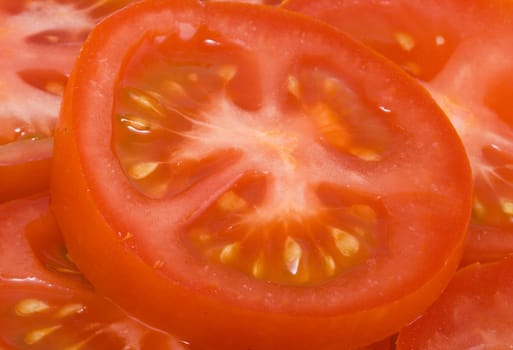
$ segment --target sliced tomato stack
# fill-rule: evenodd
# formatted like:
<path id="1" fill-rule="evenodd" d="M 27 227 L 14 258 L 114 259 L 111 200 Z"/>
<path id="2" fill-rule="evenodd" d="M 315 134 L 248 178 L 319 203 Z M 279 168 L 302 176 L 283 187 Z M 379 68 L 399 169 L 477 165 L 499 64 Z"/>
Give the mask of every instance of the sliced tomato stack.
<path id="1" fill-rule="evenodd" d="M 470 212 L 471 182 L 469 167 L 461 142 L 439 108 L 418 84 L 395 67 L 328 26 L 272 7 L 223 3 L 168 2 L 156 0 L 133 5 L 98 24 L 85 44 L 68 85 L 56 135 L 52 204 L 73 260 L 96 288 L 143 321 L 188 340 L 198 349 L 309 349 L 354 348 L 385 338 L 413 319 L 438 297 L 459 263 Z"/>
<path id="2" fill-rule="evenodd" d="M 0 203 L 12 199 L 48 189 L 49 184 L 53 129 L 58 115 L 61 98 L 71 68 L 82 43 L 93 26 L 107 14 L 128 4 L 130 0 L 105 1 L 83 0 L 78 1 L 44 0 L 22 1 L 0 0 L 0 44 L 2 51 L 0 58 L 1 73 L 0 86 L 0 117 L 2 127 L 0 133 Z"/>

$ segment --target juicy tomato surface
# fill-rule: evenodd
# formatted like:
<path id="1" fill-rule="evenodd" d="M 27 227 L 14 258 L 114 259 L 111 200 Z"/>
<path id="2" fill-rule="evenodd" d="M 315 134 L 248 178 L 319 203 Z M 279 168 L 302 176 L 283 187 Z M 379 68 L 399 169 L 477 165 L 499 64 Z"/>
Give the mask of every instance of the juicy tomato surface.
<path id="1" fill-rule="evenodd" d="M 73 63 L 83 41 L 94 24 L 109 13 L 127 4 L 131 0 L 109 0 L 105 1 L 87 0 L 0 0 L 0 126 L 0 203 L 5 201 L 48 189 L 51 163 L 53 129 L 57 118 L 63 90 Z"/>
<path id="2" fill-rule="evenodd" d="M 90 285 L 81 275 L 67 255 L 63 240 L 52 215 L 48 212 L 49 202 L 47 195 L 5 203 L 0 208 L 0 349 L 5 350 L 51 349 L 88 350 L 184 350 L 188 347 L 169 335 L 152 329 L 131 318 L 123 311 L 111 302 L 95 293 Z"/>
<path id="3" fill-rule="evenodd" d="M 473 211 L 464 263 L 475 261 L 490 261 L 513 253 L 513 120 L 512 116 L 513 104 L 513 62 L 510 58 L 513 53 L 513 2 L 500 0 L 446 1 L 420 1 L 398 0 L 387 1 L 301 0 L 287 0 L 283 7 L 316 17 L 333 25 L 394 61 L 399 66 L 423 83 L 449 117 L 463 141 L 473 169 L 475 191 L 473 201 Z"/>
<path id="4" fill-rule="evenodd" d="M 493 263 L 483 264 L 477 263 L 466 267 L 458 272 L 442 295 L 428 310 L 423 316 L 400 332 L 397 342 L 397 350 L 407 350 L 412 349 L 421 350 L 464 349 L 486 349 L 493 350 L 510 349 L 513 343 L 513 324 L 511 320 L 511 315 L 513 311 L 513 259 L 509 257 Z"/>
<path id="5" fill-rule="evenodd" d="M 327 25 L 274 7 L 232 3 L 205 3 L 156 0 L 131 5 L 98 25 L 85 43 L 66 90 L 63 107 L 57 128 L 51 202 L 72 258 L 95 287 L 145 322 L 173 332 L 199 349 L 349 349 L 385 338 L 413 319 L 437 297 L 458 266 L 470 212 L 472 179 L 462 144 L 440 109 L 423 89 L 405 73 Z"/>

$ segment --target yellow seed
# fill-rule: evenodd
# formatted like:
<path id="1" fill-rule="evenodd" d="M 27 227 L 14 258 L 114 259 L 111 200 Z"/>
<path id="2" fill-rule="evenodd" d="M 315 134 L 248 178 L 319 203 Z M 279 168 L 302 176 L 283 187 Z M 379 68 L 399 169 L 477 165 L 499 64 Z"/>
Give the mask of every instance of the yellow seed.
<path id="1" fill-rule="evenodd" d="M 37 343 L 50 334 L 62 327 L 58 325 L 56 326 L 55 326 L 44 328 L 34 330 L 29 332 L 25 335 L 24 340 L 25 344 L 30 345 L 36 344 Z"/>
<path id="2" fill-rule="evenodd" d="M 124 125 L 130 130 L 134 132 L 139 133 L 146 134 L 150 132 L 150 125 L 143 121 L 139 120 L 138 119 L 137 117 L 133 116 L 120 116 L 120 122 Z"/>
<path id="3" fill-rule="evenodd" d="M 80 275 L 82 273 L 76 269 L 64 267 L 57 267 L 56 266 L 55 271 L 66 274 Z"/>
<path id="4" fill-rule="evenodd" d="M 288 271 L 293 275 L 297 274 L 299 268 L 299 264 L 303 253 L 301 247 L 296 240 L 288 236 L 285 242 L 283 258 Z"/>
<path id="5" fill-rule="evenodd" d="M 374 221 L 376 218 L 376 213 L 374 209 L 367 205 L 359 204 L 361 205 L 355 204 L 350 207 L 351 213 L 368 222 Z"/>
<path id="6" fill-rule="evenodd" d="M 350 149 L 350 153 L 355 156 L 363 160 L 368 161 L 378 161 L 382 159 L 380 154 L 371 149 L 362 147 L 353 147 Z"/>
<path id="7" fill-rule="evenodd" d="M 69 304 L 62 307 L 57 311 L 56 316 L 58 319 L 63 318 L 76 314 L 80 313 L 85 310 L 85 306 L 81 304 L 75 303 L 77 304 Z"/>
<path id="8" fill-rule="evenodd" d="M 509 216 L 513 216 L 513 202 L 509 201 L 501 201 L 501 208 L 504 213 Z"/>
<path id="9" fill-rule="evenodd" d="M 159 269 L 163 267 L 164 266 L 164 262 L 161 260 L 156 260 L 153 265 L 154 270 L 155 269 Z"/>
<path id="10" fill-rule="evenodd" d="M 50 81 L 45 84 L 45 90 L 53 95 L 62 96 L 64 92 L 64 88 L 63 84 L 60 83 L 55 81 Z"/>
<path id="11" fill-rule="evenodd" d="M 174 81 L 170 80 L 167 80 L 162 83 L 162 89 L 168 94 L 175 97 L 182 97 L 187 96 L 187 92 L 186 91 L 182 85 Z"/>
<path id="12" fill-rule="evenodd" d="M 474 197 L 473 202 L 473 214 L 476 218 L 481 219 L 485 217 L 486 213 L 486 209 L 485 207 L 480 200 L 476 197 Z"/>
<path id="13" fill-rule="evenodd" d="M 154 112 L 160 115 L 164 115 L 163 108 L 158 100 L 152 96 L 148 94 L 138 90 L 134 89 L 128 89 L 128 96 L 137 104 L 141 107 Z"/>
<path id="14" fill-rule="evenodd" d="M 337 115 L 333 109 L 324 103 L 318 103 L 312 111 L 315 121 L 321 133 L 326 141 L 337 148 L 343 149 L 347 149 L 350 142 L 350 134 L 340 123 Z"/>
<path id="15" fill-rule="evenodd" d="M 301 94 L 300 95 L 300 90 L 299 81 L 297 77 L 293 76 L 288 76 L 287 81 L 287 88 L 290 93 L 295 97 L 299 99 Z"/>
<path id="16" fill-rule="evenodd" d="M 127 241 L 134 237 L 134 235 L 130 232 L 126 232 L 126 233 L 121 239 L 121 241 Z"/>
<path id="17" fill-rule="evenodd" d="M 46 39 L 48 43 L 55 44 L 59 42 L 59 37 L 56 35 L 49 35 L 51 34 L 47 35 L 46 34 L 45 39 Z"/>
<path id="18" fill-rule="evenodd" d="M 323 82 L 323 87 L 324 93 L 328 95 L 332 95 L 336 93 L 340 90 L 340 84 L 338 80 L 334 78 L 325 78 Z"/>
<path id="19" fill-rule="evenodd" d="M 128 173 L 130 177 L 136 180 L 138 180 L 146 178 L 158 168 L 159 164 L 158 162 L 141 162 L 133 165 L 129 168 Z"/>
<path id="20" fill-rule="evenodd" d="M 239 249 L 240 245 L 239 243 L 232 243 L 227 245 L 221 250 L 219 258 L 222 263 L 229 263 L 234 257 L 237 253 Z"/>
<path id="21" fill-rule="evenodd" d="M 228 82 L 232 80 L 235 76 L 237 72 L 237 67 L 236 67 L 232 65 L 223 65 L 219 67 L 218 66 L 217 73 L 225 82 Z"/>
<path id="22" fill-rule="evenodd" d="M 401 47 L 402 49 L 406 51 L 412 51 L 416 44 L 414 39 L 410 34 L 403 32 L 396 32 L 394 35 L 395 39 Z"/>
<path id="23" fill-rule="evenodd" d="M 253 265 L 252 272 L 253 276 L 257 278 L 261 278 L 263 274 L 264 270 L 264 259 L 263 255 L 260 255 L 254 263 Z"/>
<path id="24" fill-rule="evenodd" d="M 413 62 L 407 62 L 403 64 L 403 69 L 404 69 L 411 74 L 415 76 L 419 76 L 422 72 L 422 70 L 420 66 L 417 63 Z"/>
<path id="25" fill-rule="evenodd" d="M 334 241 L 337 248 L 343 256 L 349 257 L 357 253 L 360 248 L 360 244 L 357 238 L 356 238 L 351 234 L 343 230 L 333 227 L 329 229 Z"/>
<path id="26" fill-rule="evenodd" d="M 446 42 L 446 41 L 445 37 L 441 35 L 438 35 L 435 37 L 435 41 L 436 45 L 440 46 L 445 44 Z"/>
<path id="27" fill-rule="evenodd" d="M 323 252 L 321 254 L 323 259 L 327 274 L 331 277 L 334 273 L 336 269 L 336 264 L 333 257 Z"/>
<path id="28" fill-rule="evenodd" d="M 221 210 L 228 211 L 232 211 L 244 209 L 247 205 L 247 203 L 242 197 L 238 196 L 235 192 L 231 191 L 229 191 L 225 193 L 217 200 L 217 205 Z"/>
<path id="29" fill-rule="evenodd" d="M 41 312 L 49 309 L 49 305 L 43 301 L 35 299 L 25 299 L 16 304 L 15 309 L 15 313 L 19 316 L 26 316 Z"/>

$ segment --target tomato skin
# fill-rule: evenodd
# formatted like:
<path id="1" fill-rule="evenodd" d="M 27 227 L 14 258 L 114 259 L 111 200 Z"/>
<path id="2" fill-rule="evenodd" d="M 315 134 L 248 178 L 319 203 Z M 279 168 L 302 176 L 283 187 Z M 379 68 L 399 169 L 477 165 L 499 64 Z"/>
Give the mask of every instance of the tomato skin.
<path id="1" fill-rule="evenodd" d="M 511 32 L 513 13 L 512 3 L 507 1 L 417 1 L 334 1 L 288 0 L 283 4 L 283 8 L 303 13 L 329 23 L 387 57 L 422 82 L 435 97 L 456 127 L 466 147 L 474 173 L 475 189 L 474 209 L 462 265 L 474 262 L 489 262 L 513 254 L 513 245 L 511 213 L 508 209 L 512 194 L 512 180 L 506 169 L 511 167 L 513 149 L 508 140 L 512 138 L 511 109 L 511 62 L 509 58 L 513 51 Z"/>
<path id="2" fill-rule="evenodd" d="M 103 71 L 107 66 L 96 66 L 107 33 L 117 32 L 117 26 L 124 26 L 124 35 L 131 31 L 122 23 L 130 23 L 141 13 L 168 15 L 174 12 L 185 24 L 205 21 L 202 8 L 208 9 L 212 22 L 218 17 L 228 16 L 266 23 L 273 15 L 271 25 L 277 26 L 282 23 L 294 24 L 306 31 L 322 32 L 327 41 L 339 42 L 341 46 L 348 46 L 363 57 L 364 65 L 377 58 L 325 26 L 302 17 L 273 10 L 233 4 L 207 4 L 202 7 L 184 1 L 173 4 L 160 1 L 147 1 L 125 9 L 96 28 L 98 36 L 93 34 L 87 41 L 69 82 L 57 129 L 52 190 L 52 207 L 58 216 L 59 225 L 63 230 L 68 248 L 80 268 L 97 288 L 135 315 L 150 324 L 172 331 L 191 342 L 197 349 L 240 349 L 248 347 L 255 349 L 341 349 L 363 346 L 392 334 L 402 325 L 416 318 L 419 312 L 435 299 L 451 277 L 459 262 L 470 201 L 470 184 L 468 167 L 460 145 L 438 109 L 421 89 L 403 74 L 378 60 L 381 70 L 390 70 L 391 79 L 397 79 L 397 83 L 411 90 L 415 100 L 427 110 L 441 117 L 435 121 L 451 141 L 450 145 L 455 162 L 459 164 L 453 171 L 461 173 L 462 210 L 454 208 L 455 215 L 451 219 L 457 233 L 442 261 L 433 262 L 427 278 L 409 283 L 396 295 L 382 299 L 375 294 L 375 300 L 365 307 L 349 308 L 340 313 L 320 308 L 311 314 L 305 313 L 299 304 L 295 309 L 282 311 L 281 304 L 261 307 L 264 303 L 258 299 L 258 306 L 224 297 L 220 279 L 200 286 L 183 286 L 181 281 L 167 276 L 135 253 L 139 247 L 132 247 L 120 239 L 116 224 L 125 218 L 115 217 L 104 208 L 109 206 L 103 202 L 103 195 L 94 191 L 98 180 L 90 177 L 91 165 L 106 168 L 111 163 L 103 163 L 111 154 L 84 161 L 83 144 L 88 135 L 81 133 L 82 122 L 76 111 L 87 111 L 85 100 L 92 106 L 88 89 L 92 84 L 98 84 L 95 96 L 112 95 L 110 72 Z M 152 27 L 154 31 L 167 32 L 167 21 L 155 20 L 149 15 L 138 24 Z M 102 104 L 94 117 L 100 124 L 104 115 L 111 115 L 111 107 Z M 301 288 L 276 287 L 276 292 L 294 293 L 301 292 Z M 126 44 L 123 40 L 111 40 L 119 44 L 109 50 L 121 51 Z M 133 208 L 125 212 L 126 219 L 139 214 Z M 419 202 L 426 199 L 423 193 L 413 194 Z M 91 80 L 87 74 L 97 75 L 98 80 Z M 136 192 L 130 192 L 134 197 L 141 198 Z M 142 198 L 143 203 L 152 202 Z"/>
<path id="3" fill-rule="evenodd" d="M 512 338 L 512 327 L 510 319 L 511 307 L 511 298 L 513 291 L 513 260 L 509 257 L 490 263 L 483 264 L 477 263 L 467 266 L 457 272 L 455 276 L 439 299 L 428 309 L 424 315 L 401 331 L 397 341 L 397 350 L 417 349 L 421 350 L 482 348 L 487 349 L 506 349 L 511 346 Z"/>

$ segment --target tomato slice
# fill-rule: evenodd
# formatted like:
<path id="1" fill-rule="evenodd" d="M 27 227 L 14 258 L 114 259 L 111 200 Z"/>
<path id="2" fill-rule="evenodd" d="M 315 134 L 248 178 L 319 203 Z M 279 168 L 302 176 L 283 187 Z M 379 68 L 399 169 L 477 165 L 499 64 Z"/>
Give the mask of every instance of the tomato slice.
<path id="1" fill-rule="evenodd" d="M 485 264 L 474 264 L 466 267 L 458 272 L 442 295 L 428 310 L 422 317 L 400 332 L 397 343 L 397 350 L 414 349 L 418 350 L 459 349 L 509 349 L 513 343 L 513 325 L 511 320 L 513 289 L 513 259 L 509 257 L 496 262 Z"/>
<path id="2" fill-rule="evenodd" d="M 125 312 L 111 302 L 95 293 L 87 282 L 69 259 L 54 218 L 48 211 L 48 196 L 20 200 L 3 204 L 0 209 L 0 344 L 2 349 L 9 350 L 47 349 L 116 350 L 128 349 L 141 350 L 186 350 L 186 345 L 167 334 L 151 329 L 128 316 Z"/>
<path id="3" fill-rule="evenodd" d="M 513 6 L 510 2 L 488 1 L 409 1 L 405 0 L 381 1 L 330 1 L 289 0 L 283 6 L 321 19 L 335 26 L 386 56 L 422 82 L 449 117 L 463 140 L 473 168 L 475 192 L 473 202 L 473 212 L 464 263 L 475 261 L 490 261 L 513 253 L 513 185 L 513 146 L 510 141 L 513 137 L 511 110 L 512 73 L 513 64 L 510 58 L 513 51 L 512 29 L 509 23 L 513 15 Z"/>
<path id="4" fill-rule="evenodd" d="M 468 163 L 459 139 L 438 106 L 415 81 L 376 55 L 319 22 L 268 6 L 231 3 L 198 4 L 193 1 L 147 1 L 128 7 L 98 25 L 85 44 L 66 91 L 62 114 L 57 130 L 51 201 L 74 261 L 98 289 L 149 324 L 169 330 L 201 348 L 245 349 L 312 349 L 355 348 L 386 337 L 417 316 L 437 297 L 458 265 L 470 213 L 471 181 Z"/>
<path id="5" fill-rule="evenodd" d="M 0 202 L 20 197 L 48 189 L 52 148 L 52 135 L 67 77 L 81 44 L 94 24 L 110 12 L 127 4 L 131 0 L 39 0 L 25 1 L 0 0 L 0 23 L 2 23 L 0 42 L 2 53 L 0 57 L 0 118 L 2 127 L 0 133 Z"/>

